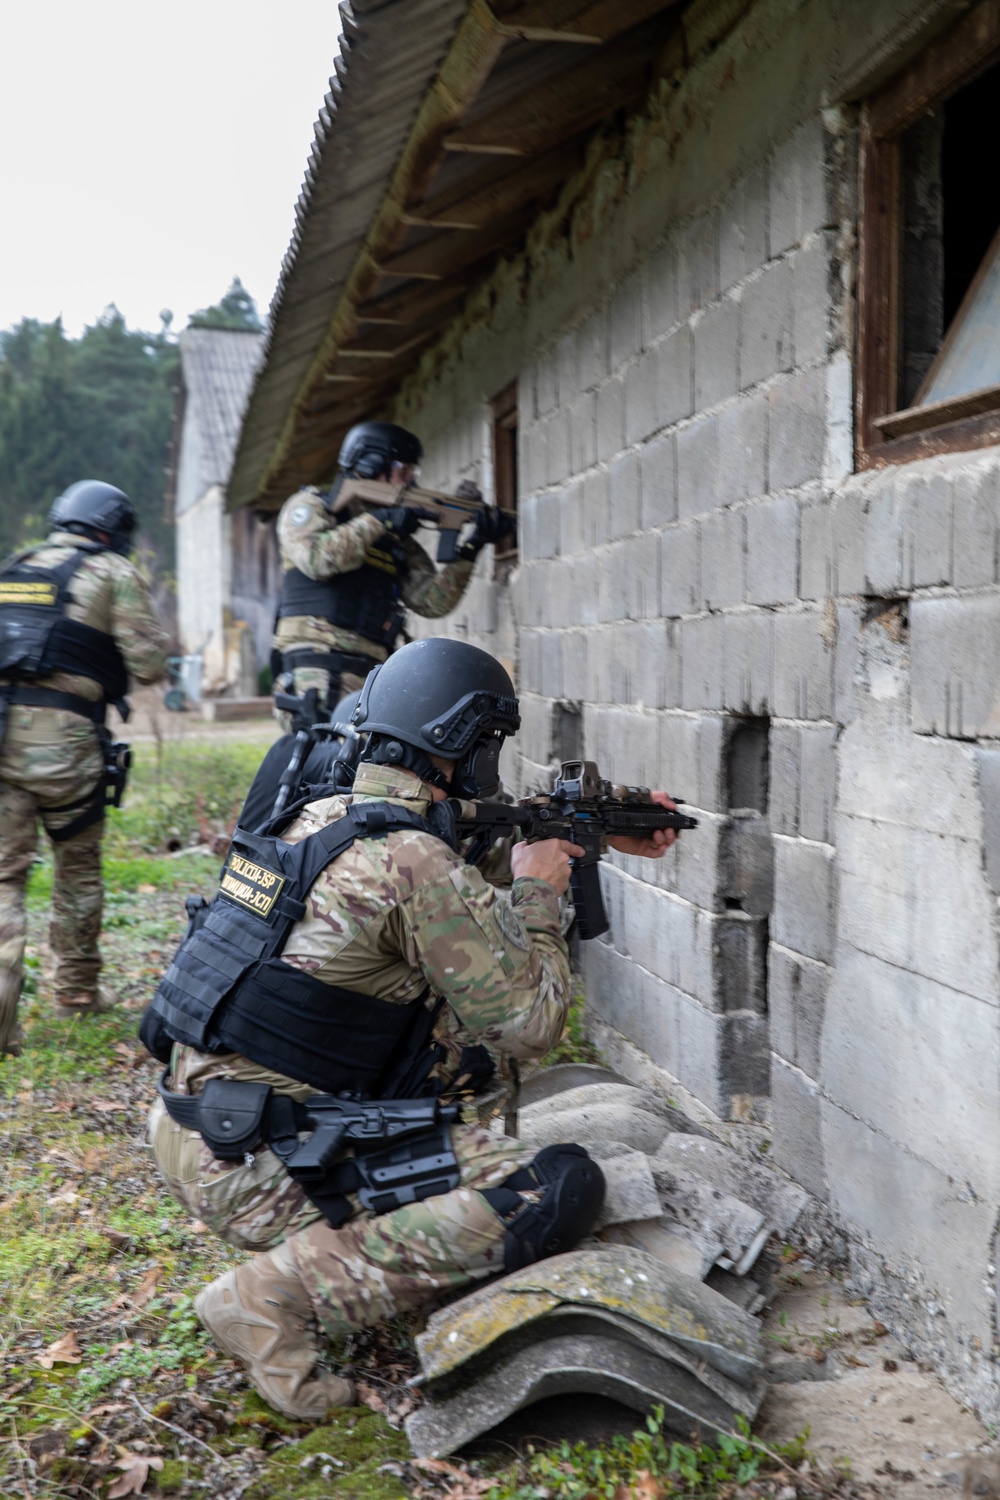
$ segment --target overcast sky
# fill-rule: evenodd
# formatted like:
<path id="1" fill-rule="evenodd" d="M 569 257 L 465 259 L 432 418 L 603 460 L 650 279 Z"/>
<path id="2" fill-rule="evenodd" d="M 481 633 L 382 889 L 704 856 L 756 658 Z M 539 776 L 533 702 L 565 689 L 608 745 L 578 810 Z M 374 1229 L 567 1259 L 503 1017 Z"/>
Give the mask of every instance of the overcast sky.
<path id="1" fill-rule="evenodd" d="M 177 330 L 195 310 L 218 300 L 238 274 L 265 313 L 290 239 L 295 205 L 338 42 L 339 18 L 335 0 L 31 0 L 4 6 L 0 34 L 4 74 L 0 100 L 0 330 L 27 316 L 49 321 L 62 314 L 66 330 L 75 336 L 113 300 L 133 328 L 157 329 L 160 309 L 171 308 Z"/>

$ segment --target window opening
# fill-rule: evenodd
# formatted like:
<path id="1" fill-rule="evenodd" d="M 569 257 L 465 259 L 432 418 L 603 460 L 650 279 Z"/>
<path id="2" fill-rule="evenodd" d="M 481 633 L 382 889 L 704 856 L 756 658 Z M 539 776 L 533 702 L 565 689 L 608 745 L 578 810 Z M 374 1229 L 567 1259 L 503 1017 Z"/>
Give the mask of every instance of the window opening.
<path id="1" fill-rule="evenodd" d="M 495 502 L 499 508 L 516 513 L 518 509 L 518 393 L 516 380 L 503 390 L 491 403 L 493 424 L 493 463 Z M 509 537 L 498 544 L 495 553 L 497 560 L 506 561 L 517 559 L 517 537 Z"/>
<path id="2" fill-rule="evenodd" d="M 860 467 L 1000 442 L 1000 182 L 984 160 L 1000 129 L 1000 0 L 986 0 L 868 102 L 863 118 L 858 333 L 858 461 Z"/>
<path id="3" fill-rule="evenodd" d="M 742 719 L 732 731 L 728 743 L 726 762 L 727 805 L 730 811 L 751 810 L 764 815 L 768 812 L 769 740 L 769 718 L 761 717 Z"/>

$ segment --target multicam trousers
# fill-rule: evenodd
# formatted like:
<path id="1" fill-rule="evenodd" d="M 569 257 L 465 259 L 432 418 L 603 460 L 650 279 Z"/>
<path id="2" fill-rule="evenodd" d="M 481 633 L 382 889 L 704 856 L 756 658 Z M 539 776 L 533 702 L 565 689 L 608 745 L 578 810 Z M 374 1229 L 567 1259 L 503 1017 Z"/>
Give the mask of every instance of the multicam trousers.
<path id="1" fill-rule="evenodd" d="M 461 1174 L 460 1186 L 448 1193 L 374 1217 L 353 1200 L 354 1216 L 338 1230 L 331 1227 L 269 1149 L 260 1150 L 249 1163 L 219 1163 L 198 1135 L 173 1123 L 157 1100 L 150 1117 L 150 1137 L 157 1162 L 173 1194 L 222 1238 L 243 1249 L 261 1251 L 287 1242 L 317 1315 L 332 1339 L 382 1321 L 401 1311 L 418 1307 L 444 1292 L 502 1271 L 505 1226 L 478 1190 L 497 1186 L 535 1155 L 531 1147 L 472 1125 L 453 1129 L 453 1143 Z"/>
<path id="2" fill-rule="evenodd" d="M 48 832 L 57 831 L 78 816 L 80 806 L 63 813 L 52 810 L 82 800 L 103 779 L 103 760 L 94 727 L 84 718 L 58 709 L 10 707 L 6 732 L 0 752 L 0 1055 L 15 1033 L 22 980 L 26 928 L 24 896 L 28 873 L 36 855 L 38 820 Z M 53 842 L 54 873 L 49 940 L 53 963 L 52 989 L 55 1000 L 78 1000 L 95 995 L 101 962 L 98 945 L 103 903 L 101 856 L 103 820 L 66 842 Z"/>

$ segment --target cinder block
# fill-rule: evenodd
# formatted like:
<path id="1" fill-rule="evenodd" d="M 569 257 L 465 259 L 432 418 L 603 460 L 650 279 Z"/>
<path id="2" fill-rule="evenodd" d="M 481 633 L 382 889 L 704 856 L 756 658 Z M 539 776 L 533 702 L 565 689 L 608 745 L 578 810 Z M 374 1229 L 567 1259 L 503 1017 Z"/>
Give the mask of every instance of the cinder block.
<path id="1" fill-rule="evenodd" d="M 800 766 L 800 726 L 777 723 L 771 725 L 769 736 L 769 820 L 773 832 L 792 837 L 799 834 Z"/>
<path id="2" fill-rule="evenodd" d="M 658 420 L 660 425 L 667 426 L 689 417 L 694 411 L 693 356 L 693 339 L 690 327 L 684 324 L 658 344 L 659 380 Z"/>
<path id="3" fill-rule="evenodd" d="M 832 509 L 826 498 L 822 497 L 814 503 L 803 505 L 800 514 L 800 545 L 799 594 L 803 600 L 823 600 L 835 594 L 833 574 Z"/>
<path id="4" fill-rule="evenodd" d="M 715 405 L 736 393 L 738 388 L 737 371 L 737 352 L 739 329 L 739 309 L 736 300 L 727 298 L 713 304 L 693 318 L 695 409 L 701 411 Z"/>
<path id="5" fill-rule="evenodd" d="M 583 498 L 585 517 L 584 535 L 585 545 L 592 548 L 607 540 L 610 534 L 610 507 L 608 474 L 606 470 L 599 470 L 585 475 Z"/>
<path id="6" fill-rule="evenodd" d="M 659 419 L 659 350 L 653 349 L 643 353 L 630 364 L 626 372 L 625 395 L 625 439 L 628 444 L 634 444 L 645 440 L 661 425 Z"/>
<path id="7" fill-rule="evenodd" d="M 587 696 L 588 684 L 588 633 L 581 630 L 564 631 L 563 652 L 563 688 L 565 696 L 573 702 L 579 702 Z"/>
<path id="8" fill-rule="evenodd" d="M 866 497 L 865 516 L 865 591 L 872 594 L 887 595 L 899 592 L 904 587 L 905 503 L 903 496 L 908 476 L 901 478 L 898 468 L 893 466 L 874 475 Z"/>
<path id="9" fill-rule="evenodd" d="M 761 169 L 750 174 L 733 189 L 719 212 L 720 239 L 720 282 L 723 290 L 729 288 L 767 260 L 767 189 L 765 171 Z"/>
<path id="10" fill-rule="evenodd" d="M 643 530 L 665 526 L 677 518 L 677 470 L 675 433 L 669 432 L 659 435 L 644 445 L 639 452 L 641 504 L 641 525 Z"/>
<path id="11" fill-rule="evenodd" d="M 607 461 L 624 446 L 624 381 L 619 378 L 612 378 L 602 383 L 597 394 L 597 442 L 598 460 Z"/>
<path id="12" fill-rule="evenodd" d="M 667 622 L 657 618 L 636 622 L 632 632 L 633 655 L 631 668 L 632 700 L 638 706 L 653 709 L 662 709 L 676 702 L 676 689 L 679 676 L 676 655 L 670 648 Z"/>
<path id="13" fill-rule="evenodd" d="M 978 774 L 978 782 L 983 820 L 983 843 L 986 875 L 993 893 L 1000 896 L 1000 748 L 977 747 L 975 754 Z"/>
<path id="14" fill-rule="evenodd" d="M 609 857 L 612 862 L 636 877 L 678 896 L 707 911 L 721 912 L 725 909 L 722 891 L 721 860 L 722 820 L 707 813 L 701 818 L 696 835 L 683 834 L 664 859 L 654 863 L 614 853 Z M 627 770 L 632 761 L 622 759 L 620 748 L 618 763 Z M 663 773 L 645 782 L 652 785 L 665 779 Z M 632 783 L 640 779 L 629 773 L 621 778 Z M 614 711 L 603 709 L 601 714 L 606 715 Z"/>
<path id="15" fill-rule="evenodd" d="M 609 478 L 610 512 L 610 538 L 618 538 L 631 535 L 639 529 L 641 505 L 640 494 L 640 462 L 638 452 L 633 450 L 617 455 L 611 462 Z"/>
<path id="16" fill-rule="evenodd" d="M 766 393 L 760 392 L 727 404 L 717 413 L 719 454 L 718 463 L 718 502 L 728 504 L 761 495 L 767 490 L 766 459 L 767 404 Z"/>
<path id="17" fill-rule="evenodd" d="M 893 1263 L 912 1267 L 932 1294 L 952 1327 L 963 1327 L 988 1345 L 994 1327 L 995 1303 L 988 1293 L 993 1289 L 987 1267 L 993 1260 L 996 1202 L 969 1189 L 967 1181 L 944 1173 L 900 1143 L 890 1140 L 825 1097 L 821 1103 L 822 1131 L 832 1209 L 855 1232 L 860 1231 L 875 1251 Z"/>
<path id="18" fill-rule="evenodd" d="M 577 337 L 575 331 L 560 337 L 555 347 L 554 356 L 557 373 L 559 396 L 560 403 L 564 406 L 570 405 L 581 389 L 578 376 Z"/>
<path id="19" fill-rule="evenodd" d="M 821 1201 L 828 1201 L 829 1191 L 824 1153 L 820 1096 L 816 1083 L 772 1053 L 770 1074 L 772 1142 L 770 1155 L 777 1165 Z"/>
<path id="20" fill-rule="evenodd" d="M 647 263 L 647 280 L 650 336 L 654 341 L 670 331 L 678 321 L 678 275 L 676 246 L 671 240 L 653 252 Z"/>
<path id="21" fill-rule="evenodd" d="M 829 992 L 823 1036 L 823 1078 L 825 1091 L 841 1105 L 945 1173 L 970 1184 L 977 1194 L 995 1201 L 1000 1187 L 1000 1104 L 995 1083 L 1000 1067 L 1000 1039 L 996 1007 L 842 945 L 837 954 L 837 974 Z"/>
<path id="22" fill-rule="evenodd" d="M 953 580 L 956 587 L 970 587 L 997 582 L 1000 557 L 1000 503 L 1000 477 L 995 462 L 987 467 L 980 463 L 974 468 L 965 466 L 955 477 L 953 500 Z"/>
<path id="23" fill-rule="evenodd" d="M 681 659 L 682 705 L 685 709 L 697 711 L 723 708 L 723 618 L 714 614 L 681 621 L 679 632 L 682 654 Z"/>
<path id="24" fill-rule="evenodd" d="M 826 430 L 826 397 L 825 372 L 821 369 L 798 371 L 768 391 L 769 431 L 769 488 L 773 490 L 791 488 L 822 476 Z"/>
<path id="25" fill-rule="evenodd" d="M 790 370 L 794 362 L 793 342 L 794 298 L 793 276 L 791 264 L 784 260 L 769 264 L 748 280 L 742 290 L 740 305 L 740 324 L 739 384 L 745 389 L 762 382 L 780 372 Z"/>
<path id="26" fill-rule="evenodd" d="M 670 713 L 661 716 L 661 761 L 667 789 L 700 807 L 696 791 L 700 775 L 700 720 L 698 716 Z"/>
<path id="27" fill-rule="evenodd" d="M 757 715 L 770 714 L 773 696 L 774 662 L 774 614 L 765 610 L 748 610 L 726 615 L 724 619 L 724 672 L 723 707 L 733 712 Z"/>
<path id="28" fill-rule="evenodd" d="M 825 614 L 817 609 L 780 611 L 774 615 L 773 713 L 779 717 L 804 720 L 831 719 L 833 710 L 833 674 L 835 635 Z"/>
<path id="29" fill-rule="evenodd" d="M 997 650 L 1000 628 L 1000 595 L 990 595 L 955 598 L 914 598 L 910 606 L 910 631 L 913 728 L 919 733 L 933 733 L 961 738 L 1000 738 L 1000 654 Z"/>
<path id="30" fill-rule="evenodd" d="M 801 738 L 799 831 L 804 838 L 832 844 L 833 817 L 836 803 L 837 775 L 837 729 L 831 725 L 810 725 L 802 727 Z"/>
<path id="31" fill-rule="evenodd" d="M 580 390 L 596 389 L 604 380 L 609 372 L 608 331 L 608 311 L 606 306 L 598 309 L 587 318 L 576 332 L 578 382 Z"/>
<path id="32" fill-rule="evenodd" d="M 644 271 L 641 267 L 617 286 L 611 300 L 609 311 L 610 349 L 611 370 L 616 371 L 637 354 L 643 346 L 643 321 Z"/>
<path id="33" fill-rule="evenodd" d="M 677 432 L 678 512 L 681 519 L 702 515 L 718 507 L 719 426 L 717 417 L 709 416 L 698 420 Z"/>
<path id="34" fill-rule="evenodd" d="M 599 624 L 600 602 L 600 592 L 599 588 L 600 570 L 598 553 L 584 553 L 575 560 L 571 578 L 577 602 L 574 612 L 574 622 L 586 626 L 593 626 Z"/>
<path id="35" fill-rule="evenodd" d="M 544 352 L 539 358 L 535 367 L 535 413 L 540 417 L 550 413 L 559 405 L 558 364 L 556 352 L 550 349 Z"/>
<path id="36" fill-rule="evenodd" d="M 584 488 L 582 480 L 577 479 L 568 486 L 561 496 L 560 511 L 560 532 L 562 556 L 568 558 L 583 551 L 586 544 L 584 538 Z"/>
<path id="37" fill-rule="evenodd" d="M 529 494 L 546 486 L 548 469 L 547 442 L 547 427 L 541 423 L 536 423 L 526 429 L 520 441 L 519 468 L 524 477 L 524 493 Z"/>
<path id="38" fill-rule="evenodd" d="M 625 544 L 625 560 L 628 582 L 626 613 L 629 619 L 638 621 L 651 619 L 659 614 L 661 589 L 660 580 L 660 567 L 661 553 L 657 538 L 651 538 L 645 535 L 639 535 L 629 539 Z"/>
<path id="39" fill-rule="evenodd" d="M 915 588 L 951 583 L 953 576 L 952 512 L 953 496 L 953 476 L 948 470 L 938 469 L 919 475 L 904 469 L 904 587 Z"/>
<path id="40" fill-rule="evenodd" d="M 836 917 L 836 895 L 833 851 L 829 846 L 793 840 L 776 835 L 774 840 L 775 884 L 772 929 L 774 939 L 783 946 L 827 964 L 831 963 Z"/>
<path id="41" fill-rule="evenodd" d="M 725 798 L 723 784 L 723 753 L 725 738 L 726 721 L 721 714 L 703 714 L 698 716 L 699 736 L 697 791 L 685 791 L 683 786 L 678 793 L 703 810 L 718 814 L 725 810 Z"/>
<path id="42" fill-rule="evenodd" d="M 998 958 L 994 927 L 997 905 L 983 872 L 981 842 L 939 835 L 890 823 L 841 816 L 837 818 L 838 859 L 841 894 L 840 940 L 895 966 L 930 979 L 995 1006 Z"/>
<path id="43" fill-rule="evenodd" d="M 703 606 L 703 593 L 701 581 L 701 528 L 698 522 L 668 527 L 660 536 L 661 566 L 661 610 L 666 617 L 677 617 L 697 613 Z"/>
<path id="44" fill-rule="evenodd" d="M 560 518 L 563 500 L 562 492 L 547 492 L 536 497 L 534 511 L 534 526 L 535 555 L 540 558 L 552 558 L 560 555 Z"/>
<path id="45" fill-rule="evenodd" d="M 746 538 L 746 599 L 748 603 L 774 606 L 794 602 L 798 595 L 799 509 L 797 501 L 789 498 L 776 498 L 758 502 L 745 512 Z"/>
<path id="46" fill-rule="evenodd" d="M 557 409 L 548 417 L 547 442 L 547 465 L 548 483 L 552 485 L 565 483 L 572 475 L 570 415 L 567 410 Z"/>
<path id="47" fill-rule="evenodd" d="M 837 596 L 863 594 L 866 590 L 866 555 L 867 517 L 865 509 L 866 493 L 860 484 L 856 484 L 834 495 L 830 503 L 831 511 L 832 586 L 829 593 Z"/>
<path id="48" fill-rule="evenodd" d="M 809 239 L 802 249 L 795 251 L 789 259 L 793 280 L 794 326 L 794 361 L 799 367 L 826 359 L 829 340 L 828 327 L 835 286 L 831 279 L 831 267 L 834 244 L 834 235 L 825 233 Z"/>
<path id="49" fill-rule="evenodd" d="M 697 996 L 713 1009 L 729 1014 L 745 1011 L 764 1016 L 767 1009 L 767 987 L 766 966 L 768 941 L 766 919 L 737 912 L 728 912 L 723 915 L 702 914 L 699 926 L 705 949 L 711 956 L 712 989 L 710 996 Z"/>
<path id="50" fill-rule="evenodd" d="M 572 473 L 579 474 L 597 463 L 597 413 L 596 394 L 591 390 L 578 396 L 571 405 L 569 413 Z"/>
<path id="51" fill-rule="evenodd" d="M 717 211 L 713 209 L 683 227 L 678 239 L 678 252 L 680 315 L 685 316 L 716 298 L 720 290 L 719 267 L 719 228 Z"/>
<path id="52" fill-rule="evenodd" d="M 828 218 L 824 132 L 821 117 L 816 113 L 774 152 L 769 174 L 770 204 L 770 254 L 776 256 L 800 243 L 809 232 L 826 227 Z"/>
<path id="53" fill-rule="evenodd" d="M 773 942 L 769 950 L 768 979 L 768 1007 L 771 1020 L 771 1042 L 773 1050 L 812 1079 L 821 1078 L 821 1047 L 827 995 L 833 971 L 828 966 L 789 951 Z"/>
<path id="54" fill-rule="evenodd" d="M 745 512 L 727 510 L 715 512 L 705 517 L 701 524 L 702 585 L 707 607 L 714 610 L 735 607 L 743 602 L 746 587 L 747 547 L 745 528 Z"/>

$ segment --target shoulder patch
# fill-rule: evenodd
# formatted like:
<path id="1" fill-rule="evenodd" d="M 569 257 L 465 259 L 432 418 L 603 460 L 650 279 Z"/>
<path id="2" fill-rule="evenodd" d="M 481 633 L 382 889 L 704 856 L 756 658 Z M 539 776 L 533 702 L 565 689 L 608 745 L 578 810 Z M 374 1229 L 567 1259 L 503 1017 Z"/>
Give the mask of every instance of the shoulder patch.
<path id="1" fill-rule="evenodd" d="M 313 513 L 310 507 L 305 504 L 300 504 L 293 509 L 289 518 L 291 523 L 295 525 L 303 525 L 310 519 Z"/>
<path id="2" fill-rule="evenodd" d="M 507 900 L 498 896 L 496 908 L 498 922 L 505 938 L 510 945 L 523 951 L 528 951 L 530 947 L 530 941 L 527 933 L 516 911 Z"/>

